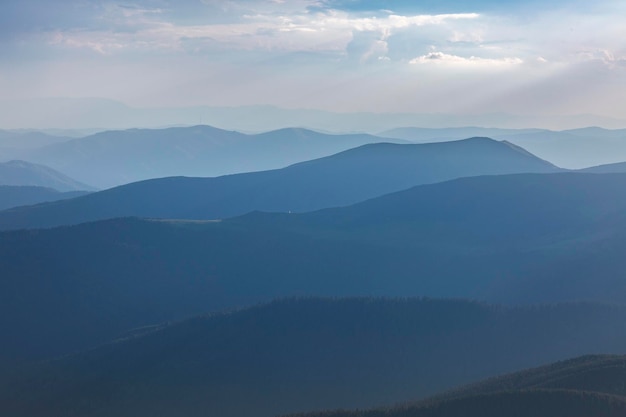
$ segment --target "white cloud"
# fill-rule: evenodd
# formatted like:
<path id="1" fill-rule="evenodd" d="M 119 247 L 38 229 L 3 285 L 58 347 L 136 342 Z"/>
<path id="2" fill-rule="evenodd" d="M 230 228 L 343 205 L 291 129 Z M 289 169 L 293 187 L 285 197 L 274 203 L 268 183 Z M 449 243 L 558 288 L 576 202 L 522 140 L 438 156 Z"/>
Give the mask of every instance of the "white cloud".
<path id="1" fill-rule="evenodd" d="M 384 40 L 392 33 L 413 27 L 434 26 L 461 20 L 476 19 L 480 16 L 476 14 L 457 14 L 409 16 L 389 15 L 383 17 L 357 18 L 346 13 L 333 11 L 311 14 L 271 15 L 265 14 L 245 15 L 240 22 L 199 25 L 184 25 L 162 20 L 162 9 L 152 10 L 116 7 L 107 8 L 106 17 L 120 25 L 132 26 L 136 30 L 81 30 L 59 31 L 53 34 L 51 38 L 52 43 L 73 47 L 90 48 L 98 52 L 112 52 L 124 49 L 141 49 L 152 50 L 165 48 L 173 50 L 180 49 L 181 41 L 192 39 L 209 39 L 216 45 L 220 44 L 225 48 L 242 50 L 323 51 L 333 51 L 344 50 L 353 38 L 353 33 L 366 32 L 379 34 L 372 55 L 376 55 L 385 50 Z"/>
<path id="2" fill-rule="evenodd" d="M 626 68 L 626 54 L 621 54 L 611 50 L 605 49 L 599 49 L 595 50 L 584 50 L 579 53 L 579 59 L 583 61 L 595 62 L 599 62 L 603 64 L 610 69 Z"/>
<path id="3" fill-rule="evenodd" d="M 483 58 L 474 56 L 464 57 L 448 54 L 438 51 L 434 51 L 421 56 L 414 58 L 408 62 L 411 64 L 430 65 L 441 65 L 457 67 L 470 67 L 493 68 L 498 68 L 514 66 L 522 64 L 524 61 L 521 59 L 516 57 L 494 58 Z"/>
<path id="4" fill-rule="evenodd" d="M 626 92 L 626 25 L 622 24 L 626 6 L 590 12 L 568 8 L 535 11 L 531 14 L 500 13 L 412 14 L 378 10 L 373 12 L 328 9 L 324 4 L 315 9 L 316 0 L 128 0 L 123 7 L 117 0 L 98 2 L 79 0 L 49 12 L 54 18 L 37 20 L 32 26 L 14 22 L 14 30 L 28 28 L 30 36 L 20 36 L 18 42 L 0 40 L 0 89 L 7 96 L 38 95 L 104 96 L 137 104 L 273 104 L 278 106 L 327 108 L 333 110 L 446 111 L 483 109 L 487 111 L 541 109 L 552 111 L 577 107 L 590 112 L 595 108 L 615 113 L 626 111 L 620 107 Z"/>

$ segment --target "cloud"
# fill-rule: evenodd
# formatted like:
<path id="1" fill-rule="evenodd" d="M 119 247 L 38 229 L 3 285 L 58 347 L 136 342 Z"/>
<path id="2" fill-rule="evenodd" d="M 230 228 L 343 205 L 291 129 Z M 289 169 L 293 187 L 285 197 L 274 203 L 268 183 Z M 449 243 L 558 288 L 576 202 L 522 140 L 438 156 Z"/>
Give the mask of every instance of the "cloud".
<path id="1" fill-rule="evenodd" d="M 384 56 L 386 52 L 386 38 L 396 33 L 416 27 L 439 26 L 462 20 L 478 19 L 478 14 L 417 15 L 413 16 L 387 15 L 381 18 L 373 17 L 355 17 L 343 12 L 331 11 L 324 13 L 301 13 L 280 15 L 259 13 L 242 16 L 239 22 L 196 25 L 175 23 L 164 19 L 167 13 L 162 9 L 150 9 L 110 5 L 105 7 L 102 17 L 113 24 L 107 30 L 89 29 L 59 30 L 46 35 L 51 44 L 75 48 L 88 48 L 100 53 L 114 53 L 126 49 L 152 51 L 164 49 L 181 50 L 184 43 L 192 39 L 208 40 L 214 48 L 248 51 L 255 50 L 300 52 L 315 51 L 345 51 L 350 55 L 349 47 L 353 49 L 361 37 L 376 37 L 363 53 L 368 56 Z"/>
<path id="2" fill-rule="evenodd" d="M 620 53 L 606 49 L 598 49 L 596 50 L 584 50 L 579 53 L 579 59 L 582 61 L 596 62 L 604 64 L 607 68 L 611 69 L 615 69 L 626 68 L 626 53 Z"/>
<path id="3" fill-rule="evenodd" d="M 137 104 L 149 103 L 272 104 L 281 106 L 394 111 L 409 109 L 444 111 L 511 108 L 517 111 L 540 108 L 537 102 L 550 103 L 550 109 L 571 109 L 573 104 L 619 111 L 620 97 L 626 94 L 626 28 L 623 23 L 626 7 L 624 2 L 601 0 L 583 6 L 578 0 L 558 0 L 554 2 L 429 0 L 414 2 L 395 0 L 103 0 L 4 0 L 0 17 L 0 91 L 9 96 L 39 95 L 104 96 Z"/>
<path id="4" fill-rule="evenodd" d="M 521 59 L 516 57 L 494 58 L 485 58 L 473 56 L 465 57 L 447 54 L 439 51 L 434 51 L 421 56 L 414 58 L 408 62 L 411 64 L 418 65 L 440 65 L 456 67 L 465 67 L 496 68 L 510 67 L 522 64 L 524 61 Z"/>

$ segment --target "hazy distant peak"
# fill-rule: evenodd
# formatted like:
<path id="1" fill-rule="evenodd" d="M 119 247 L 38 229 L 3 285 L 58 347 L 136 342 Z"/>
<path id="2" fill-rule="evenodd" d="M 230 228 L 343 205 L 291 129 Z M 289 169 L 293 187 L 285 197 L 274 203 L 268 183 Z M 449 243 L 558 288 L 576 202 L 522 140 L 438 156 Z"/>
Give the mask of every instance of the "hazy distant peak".
<path id="1" fill-rule="evenodd" d="M 284 127 L 286 128 L 277 129 L 261 133 L 261 135 L 277 134 L 284 133 L 312 133 L 314 134 L 319 133 L 314 130 L 306 128 L 300 127 Z"/>
<path id="2" fill-rule="evenodd" d="M 444 149 L 450 147 L 483 145 L 495 145 L 496 147 L 500 146 L 500 142 L 496 140 L 486 137 L 470 137 L 472 138 L 458 139 L 440 142 L 422 143 L 404 143 L 382 142 L 367 144 L 351 149 L 342 152 L 338 154 L 346 154 L 361 151 L 368 151 L 386 149 L 401 149 L 405 150 L 412 149 Z M 529 153 L 528 152 L 528 155 L 535 156 Z"/>
<path id="3" fill-rule="evenodd" d="M 79 182 L 45 165 L 36 164 L 21 160 L 11 160 L 10 162 L 0 163 L 0 185 L 5 185 L 20 186 L 24 185 L 33 186 L 41 186 L 51 188 L 61 191 L 93 190 L 93 187 L 87 185 Z"/>
<path id="4" fill-rule="evenodd" d="M 19 167 L 32 167 L 36 166 L 43 167 L 43 166 L 36 164 L 29 163 L 25 161 L 21 160 L 11 160 L 4 163 L 6 166 Z"/>

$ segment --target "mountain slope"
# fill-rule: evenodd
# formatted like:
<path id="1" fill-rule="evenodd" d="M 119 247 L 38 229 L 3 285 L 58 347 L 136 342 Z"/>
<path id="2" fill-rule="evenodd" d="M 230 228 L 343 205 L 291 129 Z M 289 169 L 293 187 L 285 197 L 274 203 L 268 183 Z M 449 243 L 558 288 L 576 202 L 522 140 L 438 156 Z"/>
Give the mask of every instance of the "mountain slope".
<path id="1" fill-rule="evenodd" d="M 89 190 L 93 188 L 81 183 L 49 167 L 19 160 L 14 160 L 8 162 L 0 163 L 0 185 L 21 186 L 38 186 L 52 188 L 61 191 L 68 191 Z"/>
<path id="2" fill-rule="evenodd" d="M 6 232 L 0 234 L 0 330 L 10 341 L 1 346 L 5 356 L 36 356 L 46 352 L 63 353 L 69 345 L 79 348 L 102 342 L 130 328 L 187 317 L 194 314 L 293 295 L 349 296 L 356 295 L 459 297 L 510 303 L 527 303 L 584 300 L 623 302 L 626 290 L 620 271 L 626 269 L 626 194 L 626 175 L 566 174 L 532 174 L 469 178 L 418 187 L 348 207 L 301 214 L 253 214 L 219 222 L 161 221 L 118 219 L 53 229 Z"/>
<path id="3" fill-rule="evenodd" d="M 161 129 L 136 129 L 102 132 L 83 138 L 38 149 L 24 154 L 23 158 L 48 165 L 102 188 L 106 188 L 137 181 L 160 177 L 175 176 L 198 176 L 205 177 L 278 168 L 301 161 L 325 156 L 364 144 L 382 142 L 380 138 L 369 135 L 329 135 L 302 129 L 286 129 L 255 135 L 250 135 L 203 126 Z"/>
<path id="4" fill-rule="evenodd" d="M 509 129 L 493 128 L 473 127 L 470 126 L 466 127 L 444 128 L 429 128 L 407 127 L 397 128 L 384 131 L 377 135 L 386 138 L 400 139 L 415 142 L 430 142 L 449 141 L 478 136 L 503 139 L 508 135 L 513 135 L 544 132 L 550 132 L 544 129 Z"/>
<path id="5" fill-rule="evenodd" d="M 489 394 L 501 391 L 508 391 L 537 389 L 552 390 L 571 390 L 602 393 L 617 396 L 626 397 L 626 386 L 623 382 L 626 378 L 626 356 L 620 355 L 589 355 L 527 370 L 492 378 L 454 390 L 434 398 L 443 399 L 449 399 L 481 394 Z"/>
<path id="6" fill-rule="evenodd" d="M 379 134 L 384 137 L 423 142 L 428 141 L 452 140 L 464 138 L 467 134 L 488 136 L 498 140 L 506 140 L 520 146 L 538 156 L 564 168 L 573 169 L 579 169 L 595 165 L 615 163 L 626 160 L 626 129 L 609 130 L 591 127 L 587 128 L 559 131 L 553 131 L 541 129 L 520 129 L 456 128 L 437 129 L 407 128 L 394 129 Z"/>
<path id="7" fill-rule="evenodd" d="M 526 308 L 504 308 L 464 301 L 416 299 L 291 299 L 229 313 L 209 315 L 150 329 L 140 329 L 113 343 L 38 365 L 7 382 L 0 391 L 0 411 L 4 415 L 37 417 L 62 415 L 99 416 L 195 416 L 218 415 L 224 417 L 253 415 L 261 417 L 296 411 L 335 407 L 366 407 L 422 397 L 452 386 L 486 376 L 528 367 L 587 352 L 619 352 L 626 348 L 626 338 L 621 331 L 626 314 L 625 308 L 586 304 L 571 304 Z"/>
<path id="8" fill-rule="evenodd" d="M 427 407 L 396 407 L 388 409 L 381 409 L 350 411 L 333 411 L 292 415 L 289 417 L 539 417 L 622 417 L 626 411 L 626 398 L 591 392 L 562 390 L 524 390 L 509 392 L 499 392 L 491 394 L 481 394 L 437 403 Z"/>
<path id="9" fill-rule="evenodd" d="M 54 201 L 73 198 L 88 194 L 86 191 L 82 191 L 60 192 L 51 188 L 34 186 L 12 186 L 0 185 L 0 210 L 21 206 L 38 204 L 38 203 Z"/>
<path id="10" fill-rule="evenodd" d="M 455 142 L 415 145 L 379 144 L 366 145 L 331 156 L 297 164 L 278 170 L 233 175 L 214 178 L 190 178 L 172 177 L 130 184 L 68 201 L 0 213 L 0 229 L 47 227 L 125 216 L 134 216 L 156 218 L 214 219 L 237 216 L 251 211 L 300 212 L 347 205 L 421 184 L 438 182 L 465 176 L 527 172 L 558 172 L 557 168 L 513 145 L 484 138 L 475 138 Z"/>
<path id="11" fill-rule="evenodd" d="M 543 416 L 558 417 L 585 417 L 590 416 L 617 417 L 626 414 L 626 356 L 599 355 L 582 357 L 507 375 L 464 387 L 432 398 L 416 404 L 368 411 L 340 411 L 320 413 L 301 414 L 300 417 L 377 417 L 381 416 L 394 417 L 495 417 L 506 416 L 529 417 Z"/>
<path id="12" fill-rule="evenodd" d="M 601 174 L 608 173 L 622 173 L 626 172 L 626 162 L 617 162 L 619 163 L 608 164 L 590 167 L 579 170 L 580 172 L 595 173 Z"/>

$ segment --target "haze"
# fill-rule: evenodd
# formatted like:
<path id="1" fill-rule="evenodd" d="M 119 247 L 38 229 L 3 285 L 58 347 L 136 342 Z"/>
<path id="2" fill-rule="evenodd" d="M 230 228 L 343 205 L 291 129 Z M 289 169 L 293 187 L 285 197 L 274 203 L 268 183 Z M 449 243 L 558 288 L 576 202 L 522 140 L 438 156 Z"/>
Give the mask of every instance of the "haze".
<path id="1" fill-rule="evenodd" d="M 0 417 L 626 417 L 626 98 L 626 1 L 451 0 L 391 1 L 373 0 L 0 0 Z"/>
<path id="2" fill-rule="evenodd" d="M 211 113 L 189 109 L 198 106 L 229 107 L 269 105 L 285 109 L 314 109 L 345 113 L 355 112 L 440 114 L 430 127 L 468 124 L 471 119 L 463 115 L 482 115 L 477 121 L 493 126 L 571 128 L 594 124 L 615 128 L 624 126 L 626 83 L 626 27 L 623 23 L 625 3 L 606 0 L 591 3 L 579 1 L 429 1 L 425 2 L 314 0 L 279 1 L 143 0 L 125 2 L 78 0 L 4 0 L 0 12 L 0 85 L 3 128 L 93 127 L 142 127 L 212 122 Z M 134 117 L 124 123 L 114 116 L 121 103 L 136 108 L 167 108 L 171 111 Z M 40 98 L 99 98 L 120 102 L 95 105 L 41 102 Z M 60 108 L 81 109 L 90 124 L 65 120 Z M 301 123 L 310 127 L 360 130 L 357 125 Z M 281 113 L 273 126 L 284 124 L 290 115 Z M 392 127 L 389 123 L 373 126 L 370 130 Z M 59 113 L 57 118 L 47 117 L 52 109 Z"/>

